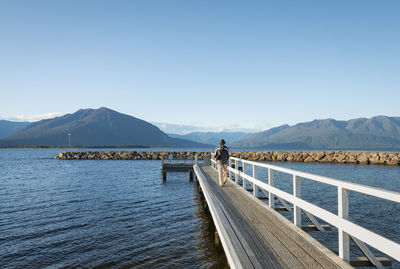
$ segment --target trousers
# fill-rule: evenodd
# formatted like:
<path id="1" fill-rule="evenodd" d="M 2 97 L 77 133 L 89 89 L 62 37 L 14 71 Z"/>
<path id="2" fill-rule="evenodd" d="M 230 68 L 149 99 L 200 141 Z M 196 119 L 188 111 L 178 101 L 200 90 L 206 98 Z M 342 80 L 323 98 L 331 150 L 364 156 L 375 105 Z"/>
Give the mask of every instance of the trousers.
<path id="1" fill-rule="evenodd" d="M 221 186 L 226 182 L 227 178 L 227 166 L 229 165 L 225 164 L 220 163 L 222 162 L 217 162 L 218 171 L 219 179 L 219 185 Z"/>

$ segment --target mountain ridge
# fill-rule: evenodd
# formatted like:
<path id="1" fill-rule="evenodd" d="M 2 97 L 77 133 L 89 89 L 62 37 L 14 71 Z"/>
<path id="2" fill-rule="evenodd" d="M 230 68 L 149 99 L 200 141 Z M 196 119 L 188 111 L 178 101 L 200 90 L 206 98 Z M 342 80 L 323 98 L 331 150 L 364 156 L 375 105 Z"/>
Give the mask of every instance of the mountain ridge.
<path id="1" fill-rule="evenodd" d="M 8 136 L 22 128 L 30 124 L 30 122 L 19 122 L 4 120 L 0 120 L 0 139 Z"/>
<path id="2" fill-rule="evenodd" d="M 18 146 L 22 145 L 31 146 L 39 145 L 44 146 L 52 146 L 69 145 L 68 134 L 71 134 L 71 145 L 99 146 L 100 145 L 126 145 L 172 147 L 205 147 L 210 146 L 191 141 L 174 138 L 171 138 L 157 127 L 143 120 L 103 107 L 96 109 L 81 109 L 72 114 L 68 114 L 55 118 L 42 120 L 31 124 L 0 140 L 0 145 L 5 146 Z"/>
<path id="3" fill-rule="evenodd" d="M 245 147 L 266 148 L 271 147 L 276 148 L 280 146 L 287 148 L 287 144 L 300 145 L 308 149 L 395 149 L 400 148 L 400 117 L 375 116 L 371 118 L 359 118 L 346 121 L 340 121 L 333 119 L 314 120 L 309 122 L 299 123 L 292 126 L 284 125 L 250 135 L 232 143 L 231 147 Z"/>
<path id="4" fill-rule="evenodd" d="M 400 149 L 400 117 L 390 117 L 381 115 L 369 118 L 363 117 L 349 120 L 321 119 L 299 123 L 291 126 L 286 124 L 256 133 L 234 132 L 193 132 L 185 135 L 167 134 L 149 122 L 103 107 L 96 109 L 80 109 L 74 113 L 31 123 L 27 122 L 23 123 L 0 120 L 0 136 L 5 129 L 7 137 L 0 138 L 0 146 L 63 146 L 68 145 L 68 134 L 71 133 L 71 145 L 96 146 L 111 146 L 120 145 L 144 147 L 208 147 L 216 145 L 221 138 L 225 139 L 230 147 L 248 148 L 297 150 L 306 149 L 345 149 L 354 150 L 361 149 L 365 150 L 382 149 Z"/>
<path id="5" fill-rule="evenodd" d="M 220 132 L 192 132 L 184 135 L 176 134 L 167 134 L 171 137 L 179 138 L 198 142 L 207 144 L 216 145 L 218 144 L 220 139 L 222 138 L 227 142 L 225 143 L 230 144 L 232 142 L 250 134 L 251 133 L 239 132 L 233 132 L 224 131 Z"/>

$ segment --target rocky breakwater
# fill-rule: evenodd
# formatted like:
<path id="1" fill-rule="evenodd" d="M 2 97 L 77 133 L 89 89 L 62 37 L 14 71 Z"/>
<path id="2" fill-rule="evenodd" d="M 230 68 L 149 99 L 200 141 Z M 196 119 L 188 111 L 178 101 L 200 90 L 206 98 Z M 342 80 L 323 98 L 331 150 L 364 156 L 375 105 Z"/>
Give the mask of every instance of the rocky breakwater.
<path id="1" fill-rule="evenodd" d="M 381 152 L 359 151 L 233 151 L 230 156 L 254 161 L 285 162 L 327 163 L 360 164 L 400 166 L 400 152 Z M 65 151 L 56 156 L 57 159 L 66 160 L 157 160 L 168 159 L 169 156 L 176 160 L 190 160 L 194 159 L 194 155 L 198 153 L 198 159 L 202 160 L 206 154 L 210 154 L 210 152 L 197 152 L 175 151 Z"/>
<path id="2" fill-rule="evenodd" d="M 318 163 L 331 163 L 354 164 L 387 165 L 396 166 L 400 165 L 400 152 L 381 152 L 359 151 L 258 151 L 256 152 L 232 152 L 231 156 L 256 161 L 274 161 L 295 162 Z"/>
<path id="3" fill-rule="evenodd" d="M 195 154 L 198 153 L 198 159 L 200 160 L 204 159 L 204 154 L 211 154 L 208 152 L 196 152 L 174 151 L 66 151 L 59 154 L 54 158 L 62 160 L 157 160 L 168 159 L 170 155 L 175 160 L 190 160 L 194 159 Z"/>

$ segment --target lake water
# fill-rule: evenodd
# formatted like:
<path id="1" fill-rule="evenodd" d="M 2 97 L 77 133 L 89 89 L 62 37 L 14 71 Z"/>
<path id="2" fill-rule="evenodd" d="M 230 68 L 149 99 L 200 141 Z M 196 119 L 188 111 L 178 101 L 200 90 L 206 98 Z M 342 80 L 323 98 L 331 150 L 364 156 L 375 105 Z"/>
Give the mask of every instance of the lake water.
<path id="1" fill-rule="evenodd" d="M 213 225 L 202 206 L 195 183 L 189 181 L 188 173 L 169 173 L 166 184 L 161 182 L 160 161 L 62 161 L 53 159 L 61 150 L 41 150 L 2 149 L 0 155 L 0 268 L 64 268 L 79 267 L 90 268 L 94 267 L 103 268 L 115 267 L 124 268 L 226 268 L 226 258 L 221 250 L 215 249 Z"/>
<path id="2" fill-rule="evenodd" d="M 65 161 L 52 159 L 62 150 L 58 149 L 0 149 L 0 268 L 69 268 L 74 267 L 95 268 L 225 268 L 227 264 L 222 250 L 214 247 L 214 226 L 208 214 L 203 208 L 195 182 L 189 182 L 188 173 L 169 173 L 167 181 L 162 184 L 159 161 Z M 288 163 L 273 163 L 277 165 L 400 192 L 400 167 Z M 399 243 L 400 205 L 378 201 L 350 193 L 350 216 L 352 220 Z M 309 183 L 305 182 L 301 189 L 304 197 L 333 212 L 337 206 L 336 190 L 330 190 L 321 184 L 310 184 L 310 192 L 306 192 Z M 337 247 L 337 235 L 334 230 L 326 233 L 312 232 L 313 236 L 335 251 Z M 275 179 L 277 186 L 283 189 L 290 189 L 290 179 L 277 173 Z M 258 176 L 266 178 L 265 172 L 261 169 Z M 394 263 L 392 268 L 400 268 L 399 263 Z"/>

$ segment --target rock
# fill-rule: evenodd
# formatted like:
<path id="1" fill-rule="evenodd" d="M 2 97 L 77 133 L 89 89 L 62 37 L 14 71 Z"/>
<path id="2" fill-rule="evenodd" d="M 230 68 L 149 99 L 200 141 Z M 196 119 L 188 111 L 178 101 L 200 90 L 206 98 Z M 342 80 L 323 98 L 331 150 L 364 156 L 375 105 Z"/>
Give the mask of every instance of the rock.
<path id="1" fill-rule="evenodd" d="M 357 163 L 364 164 L 369 164 L 369 160 L 367 156 L 364 154 L 360 154 L 362 155 L 358 156 L 357 161 Z"/>
<path id="2" fill-rule="evenodd" d="M 383 165 L 385 163 L 384 160 L 381 160 L 379 155 L 377 154 L 372 154 L 372 155 L 369 159 L 370 164 L 375 165 Z"/>
<path id="3" fill-rule="evenodd" d="M 400 165 L 400 161 L 399 160 L 395 160 L 391 159 L 389 161 L 385 162 L 386 165 L 395 166 Z"/>
<path id="4" fill-rule="evenodd" d="M 279 161 L 286 161 L 286 154 L 283 152 L 279 152 L 277 155 L 276 160 Z"/>
<path id="5" fill-rule="evenodd" d="M 319 160 L 319 162 L 324 163 L 333 163 L 334 161 L 335 160 L 333 155 L 326 155 L 323 159 Z"/>
<path id="6" fill-rule="evenodd" d="M 322 160 L 326 155 L 324 152 L 321 152 L 317 154 L 315 158 L 316 161 Z"/>
<path id="7" fill-rule="evenodd" d="M 309 163 L 314 162 L 314 159 L 310 156 L 308 156 L 304 161 L 305 163 Z"/>
<path id="8" fill-rule="evenodd" d="M 295 161 L 298 162 L 304 162 L 304 159 L 302 155 L 301 154 L 297 154 L 295 157 Z"/>
<path id="9" fill-rule="evenodd" d="M 259 152 L 233 151 L 230 156 L 257 161 L 276 161 L 299 162 L 343 163 L 385 165 L 400 166 L 400 153 L 396 152 L 383 152 L 339 151 L 265 151 Z M 159 151 L 161 152 L 151 151 L 89 151 L 85 152 L 77 151 L 65 151 L 60 153 L 54 158 L 62 160 L 154 160 L 167 159 L 170 154 L 176 160 L 194 159 L 195 152 L 187 152 L 181 151 L 177 152 Z M 198 159 L 203 160 L 205 155 L 211 152 L 198 152 Z"/>
<path id="10" fill-rule="evenodd" d="M 346 156 L 344 154 L 340 153 L 339 154 L 335 154 L 334 156 L 334 160 L 339 163 L 345 163 L 346 161 Z"/>

